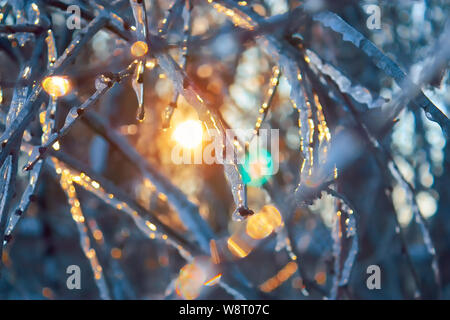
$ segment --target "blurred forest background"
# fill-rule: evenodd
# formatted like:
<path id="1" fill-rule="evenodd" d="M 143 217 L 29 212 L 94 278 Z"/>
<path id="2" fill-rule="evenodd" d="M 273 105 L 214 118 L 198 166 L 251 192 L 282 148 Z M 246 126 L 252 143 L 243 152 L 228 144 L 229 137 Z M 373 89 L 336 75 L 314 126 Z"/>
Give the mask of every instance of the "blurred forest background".
<path id="1" fill-rule="evenodd" d="M 450 3 L 446 0 L 359 1 L 347 0 L 217 0 L 79 0 L 0 0 L 0 126 L 2 149 L 0 155 L 0 230 L 3 242 L 0 290 L 1 299 L 417 299 L 450 299 L 450 163 L 448 107 L 449 103 Z M 220 122 L 219 128 L 251 129 L 268 128 L 279 129 L 279 168 L 275 175 L 261 176 L 261 169 L 273 160 L 269 153 L 254 167 L 237 169 L 246 178 L 236 177 L 235 166 L 173 163 L 172 150 L 177 144 L 189 150 L 204 147 L 205 131 Z M 381 290 L 369 290 L 366 283 L 368 266 L 379 265 L 381 272 Z M 77 264 L 81 271 L 81 290 L 68 290 L 66 268 Z M 252 137 L 243 135 L 233 142 L 239 150 Z M 81 20 L 73 20 L 77 11 L 66 11 L 71 4 L 80 9 Z M 69 22 L 80 25 L 80 29 L 67 27 Z"/>

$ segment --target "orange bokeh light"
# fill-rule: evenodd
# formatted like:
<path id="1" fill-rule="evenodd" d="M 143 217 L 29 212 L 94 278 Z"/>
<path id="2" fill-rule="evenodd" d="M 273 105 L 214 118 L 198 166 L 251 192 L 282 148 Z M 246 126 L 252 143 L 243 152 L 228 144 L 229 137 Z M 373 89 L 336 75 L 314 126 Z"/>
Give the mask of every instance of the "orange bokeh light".
<path id="1" fill-rule="evenodd" d="M 43 88 L 50 96 L 55 97 L 60 97 L 66 95 L 71 90 L 71 86 L 69 78 L 65 76 L 49 76 L 44 79 L 42 83 Z"/>
<path id="2" fill-rule="evenodd" d="M 141 57 L 145 55 L 148 51 L 148 46 L 146 42 L 142 41 L 137 41 L 133 43 L 130 50 L 131 50 L 131 54 L 136 57 Z"/>

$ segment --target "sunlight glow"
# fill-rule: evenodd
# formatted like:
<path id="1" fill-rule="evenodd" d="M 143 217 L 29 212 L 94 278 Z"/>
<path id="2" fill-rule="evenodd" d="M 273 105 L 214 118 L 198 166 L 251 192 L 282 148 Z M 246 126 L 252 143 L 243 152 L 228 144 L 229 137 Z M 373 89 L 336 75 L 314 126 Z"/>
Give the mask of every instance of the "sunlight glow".
<path id="1" fill-rule="evenodd" d="M 195 148 L 202 143 L 203 135 L 203 129 L 201 121 L 195 120 L 188 120 L 184 122 L 179 124 L 178 124 L 172 136 L 173 139 L 184 148 L 191 149 Z"/>

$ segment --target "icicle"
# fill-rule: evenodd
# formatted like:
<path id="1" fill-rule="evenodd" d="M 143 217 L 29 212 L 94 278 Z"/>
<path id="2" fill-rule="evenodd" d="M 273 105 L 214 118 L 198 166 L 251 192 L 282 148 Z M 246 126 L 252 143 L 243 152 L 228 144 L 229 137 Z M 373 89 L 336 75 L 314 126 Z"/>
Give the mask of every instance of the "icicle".
<path id="1" fill-rule="evenodd" d="M 232 215 L 232 221 L 242 221 L 249 216 L 253 215 L 253 211 L 248 208 L 247 206 L 246 185 L 242 182 L 242 178 L 240 174 L 236 165 L 234 164 L 231 164 L 224 166 L 226 175 L 230 182 L 232 190 L 233 197 L 235 202 L 237 206 Z"/>
<path id="2" fill-rule="evenodd" d="M 130 4 L 132 8 L 133 13 L 136 25 L 136 37 L 138 41 L 135 43 L 146 48 L 139 50 L 140 54 L 135 54 L 135 56 L 140 57 L 137 64 L 134 75 L 132 79 L 132 86 L 136 94 L 138 102 L 138 109 L 136 119 L 141 122 L 143 121 L 145 116 L 144 103 L 144 73 L 145 69 L 144 65 L 145 61 L 143 57 L 147 52 L 148 48 L 147 43 L 147 35 L 146 14 L 144 5 L 142 1 L 134 0 L 130 0 Z"/>
<path id="3" fill-rule="evenodd" d="M 87 227 L 85 222 L 85 218 L 82 211 L 80 203 L 78 199 L 71 175 L 67 170 L 63 170 L 59 165 L 58 161 L 53 161 L 56 168 L 56 172 L 60 175 L 60 184 L 64 192 L 66 193 L 70 207 L 70 211 L 72 218 L 75 222 L 79 233 L 80 243 L 82 249 L 91 266 L 94 276 L 95 282 L 99 291 L 101 299 L 108 300 L 110 299 L 109 291 L 103 275 L 103 270 L 98 260 L 96 252 L 91 246 L 89 237 L 87 233 Z"/>
<path id="4" fill-rule="evenodd" d="M 139 60 L 132 80 L 132 86 L 136 94 L 138 102 L 138 109 L 136 119 L 141 122 L 143 121 L 145 116 L 144 103 L 144 70 L 145 70 L 144 66 L 144 62 L 143 60 Z"/>

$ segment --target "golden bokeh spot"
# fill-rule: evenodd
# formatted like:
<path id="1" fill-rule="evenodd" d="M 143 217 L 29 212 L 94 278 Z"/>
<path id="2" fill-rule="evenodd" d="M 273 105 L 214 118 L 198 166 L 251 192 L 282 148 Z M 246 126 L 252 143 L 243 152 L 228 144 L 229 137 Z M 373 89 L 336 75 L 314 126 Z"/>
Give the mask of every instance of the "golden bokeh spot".
<path id="1" fill-rule="evenodd" d="M 52 290 L 50 288 L 46 287 L 45 286 L 42 290 L 42 294 L 45 298 L 49 299 L 53 299 L 54 295 Z"/>
<path id="2" fill-rule="evenodd" d="M 103 239 L 103 235 L 101 231 L 97 229 L 97 230 L 94 231 L 93 234 L 95 240 L 97 241 L 101 241 Z"/>
<path id="3" fill-rule="evenodd" d="M 131 54 L 136 57 L 141 57 L 145 55 L 148 51 L 148 46 L 146 42 L 142 41 L 137 41 L 133 43 L 130 50 L 131 50 Z"/>
<path id="4" fill-rule="evenodd" d="M 213 72 L 213 71 L 212 67 L 208 64 L 201 64 L 197 69 L 197 75 L 201 78 L 207 78 L 211 76 Z"/>
<path id="5" fill-rule="evenodd" d="M 322 271 L 318 272 L 315 276 L 315 281 L 320 285 L 321 285 L 325 284 L 326 280 L 326 273 Z"/>
<path id="6" fill-rule="evenodd" d="M 262 213 L 257 213 L 249 218 L 247 221 L 246 230 L 246 232 L 251 238 L 256 239 L 262 239 L 268 236 L 272 233 L 273 229 L 273 228 L 267 220 L 265 215 Z"/>
<path id="7" fill-rule="evenodd" d="M 71 88 L 71 86 L 69 78 L 65 76 L 51 76 L 47 77 L 43 80 L 42 85 L 43 89 L 51 96 L 56 98 L 61 97 L 65 95 L 70 92 Z"/>
<path id="8" fill-rule="evenodd" d="M 264 214 L 271 225 L 273 226 L 274 230 L 280 227 L 283 223 L 281 214 L 280 213 L 276 207 L 272 205 L 267 205 L 262 208 L 261 213 L 265 213 Z"/>
<path id="9" fill-rule="evenodd" d="M 122 250 L 118 248 L 114 248 L 112 249 L 111 250 L 111 254 L 112 258 L 116 259 L 120 259 L 122 256 Z"/>
<path id="10" fill-rule="evenodd" d="M 270 205 L 266 205 L 260 212 L 252 216 L 247 220 L 246 231 L 247 235 L 254 239 L 262 239 L 270 235 L 271 233 L 282 225 L 282 219 L 281 215 L 278 210 L 274 206 Z"/>

